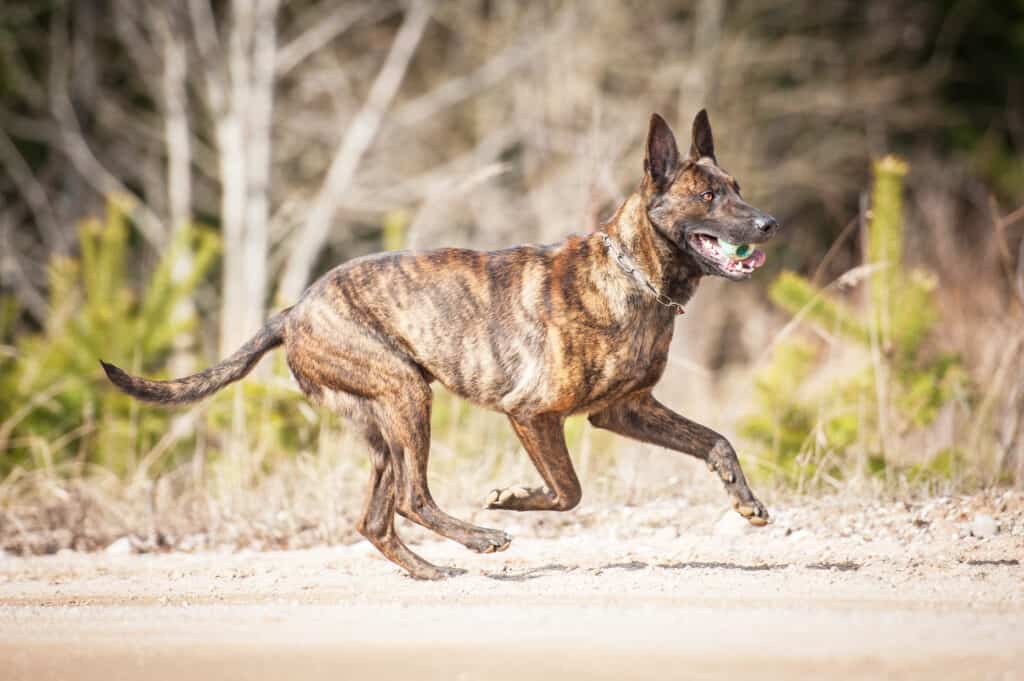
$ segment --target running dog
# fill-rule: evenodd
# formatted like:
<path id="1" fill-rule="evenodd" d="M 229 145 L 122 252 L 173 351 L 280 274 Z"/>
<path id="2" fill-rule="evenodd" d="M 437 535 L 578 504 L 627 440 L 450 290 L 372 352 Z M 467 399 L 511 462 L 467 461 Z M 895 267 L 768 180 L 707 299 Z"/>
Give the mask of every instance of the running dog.
<path id="1" fill-rule="evenodd" d="M 664 373 L 676 317 L 707 275 L 743 281 L 765 262 L 765 254 L 750 245 L 765 242 L 779 230 L 775 219 L 742 200 L 737 181 L 717 164 L 708 114 L 702 110 L 693 121 L 690 151 L 682 157 L 671 129 L 659 114 L 652 115 L 646 140 L 643 180 L 601 230 L 552 245 L 526 245 L 486 252 L 452 248 L 382 253 L 352 260 L 326 273 L 304 292 L 297 304 L 271 317 L 262 330 L 228 359 L 197 374 L 172 381 L 154 381 L 128 375 L 113 365 L 102 363 L 108 377 L 119 389 L 141 400 L 170 405 L 197 401 L 244 377 L 267 351 L 283 345 L 292 374 L 308 399 L 351 420 L 369 444 L 372 476 L 359 531 L 390 560 L 418 579 L 439 579 L 465 571 L 431 564 L 409 549 L 395 531 L 395 513 L 481 553 L 505 550 L 512 539 L 502 531 L 480 527 L 447 515 L 433 500 L 427 481 L 433 380 L 479 406 L 505 413 L 545 484 L 541 487 L 514 486 L 489 493 L 487 509 L 568 511 L 581 501 L 581 489 L 566 447 L 562 426 L 569 415 L 587 413 L 593 426 L 700 458 L 722 480 L 737 512 L 754 525 L 765 525 L 768 513 L 749 488 L 733 447 L 723 436 L 668 409 L 651 394 Z"/>

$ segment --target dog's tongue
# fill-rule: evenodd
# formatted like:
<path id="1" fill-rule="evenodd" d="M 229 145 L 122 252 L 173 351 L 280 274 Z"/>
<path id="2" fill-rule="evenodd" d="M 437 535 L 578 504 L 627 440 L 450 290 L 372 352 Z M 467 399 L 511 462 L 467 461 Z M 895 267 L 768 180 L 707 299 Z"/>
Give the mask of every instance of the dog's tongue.
<path id="1" fill-rule="evenodd" d="M 763 265 L 766 260 L 766 256 L 764 252 L 756 248 L 751 255 L 741 261 L 743 263 L 755 269 Z"/>

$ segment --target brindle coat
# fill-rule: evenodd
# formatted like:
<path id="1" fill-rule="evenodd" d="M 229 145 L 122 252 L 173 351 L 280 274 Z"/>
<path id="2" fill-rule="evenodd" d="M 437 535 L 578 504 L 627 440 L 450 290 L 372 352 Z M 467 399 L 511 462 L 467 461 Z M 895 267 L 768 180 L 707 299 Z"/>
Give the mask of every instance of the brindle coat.
<path id="1" fill-rule="evenodd" d="M 112 365 L 103 365 L 112 383 L 140 399 L 172 405 L 195 401 L 246 375 L 266 351 L 284 344 L 289 366 L 303 392 L 314 401 L 349 418 L 360 428 L 370 447 L 371 480 L 359 531 L 390 559 L 418 578 L 441 578 L 461 571 L 431 564 L 408 549 L 395 532 L 394 512 L 479 552 L 501 551 L 511 542 L 504 532 L 475 526 L 446 514 L 435 503 L 427 486 L 432 380 L 476 404 L 506 414 L 546 486 L 495 490 L 487 499 L 487 509 L 568 511 L 579 503 L 582 493 L 562 434 L 566 416 L 585 412 L 594 426 L 701 458 L 722 479 L 737 511 L 757 526 L 767 522 L 767 512 L 748 487 L 733 448 L 723 436 L 672 411 L 654 399 L 651 391 L 663 374 L 673 333 L 674 312 L 620 267 L 598 233 L 546 246 L 527 245 L 489 252 L 447 248 L 424 252 L 389 252 L 353 260 L 330 271 L 307 289 L 296 305 L 274 316 L 254 338 L 223 363 L 190 377 L 164 382 L 131 377 Z M 724 271 L 693 245 L 698 232 L 741 244 L 765 241 L 776 229 L 776 221 L 742 201 L 736 181 L 717 166 L 708 118 L 702 110 L 695 119 L 689 157 L 681 159 L 671 130 L 658 114 L 652 116 L 646 147 L 644 180 L 602 229 L 664 295 L 685 304 L 705 275 L 748 276 Z"/>

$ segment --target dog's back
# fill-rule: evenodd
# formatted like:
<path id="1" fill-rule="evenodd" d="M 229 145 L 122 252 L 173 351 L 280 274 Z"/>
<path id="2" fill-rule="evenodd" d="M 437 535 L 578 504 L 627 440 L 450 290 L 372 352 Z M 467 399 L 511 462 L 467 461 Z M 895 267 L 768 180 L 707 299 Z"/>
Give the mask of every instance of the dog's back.
<path id="1" fill-rule="evenodd" d="M 637 372 L 622 372 L 621 361 L 639 361 L 638 355 L 653 352 L 655 344 L 667 346 L 669 337 L 638 339 L 635 332 L 648 327 L 634 319 L 638 311 L 623 300 L 634 294 L 615 271 L 608 276 L 608 258 L 597 235 L 544 246 L 528 245 L 488 252 L 448 248 L 422 252 L 393 252 L 360 258 L 333 269 L 313 285 L 290 313 L 285 336 L 289 362 L 304 388 L 316 396 L 316 384 L 368 396 L 390 388 L 392 376 L 378 372 L 377 362 L 386 356 L 388 365 L 398 358 L 405 367 L 418 369 L 427 380 L 437 379 L 451 391 L 478 404 L 504 411 L 556 409 L 574 411 L 592 404 L 627 381 L 657 380 Z M 662 326 L 671 334 L 671 323 Z"/>

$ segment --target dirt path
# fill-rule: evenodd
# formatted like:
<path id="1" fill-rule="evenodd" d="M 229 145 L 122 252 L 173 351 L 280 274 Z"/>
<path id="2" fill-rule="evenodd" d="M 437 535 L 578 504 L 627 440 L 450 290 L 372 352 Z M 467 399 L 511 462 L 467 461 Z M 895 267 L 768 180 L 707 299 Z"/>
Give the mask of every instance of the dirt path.
<path id="1" fill-rule="evenodd" d="M 1016 500 L 992 511 L 998 530 L 991 536 L 976 538 L 986 530 L 969 512 L 922 507 L 841 513 L 845 521 L 821 522 L 831 511 L 827 503 L 782 511 L 771 526 L 756 532 L 725 518 L 714 506 L 682 509 L 666 505 L 607 511 L 601 521 L 578 527 L 521 527 L 509 552 L 478 557 L 450 543 L 423 541 L 416 549 L 433 560 L 471 569 L 468 575 L 441 583 L 420 583 L 406 578 L 364 544 L 277 553 L 241 552 L 149 555 L 79 554 L 0 559 L 0 679 L 284 679 L 520 679 L 524 677 L 575 679 L 672 678 L 734 678 L 747 672 L 765 677 L 1024 679 L 1024 516 Z M 678 537 L 666 517 L 686 517 L 687 534 Z"/>

